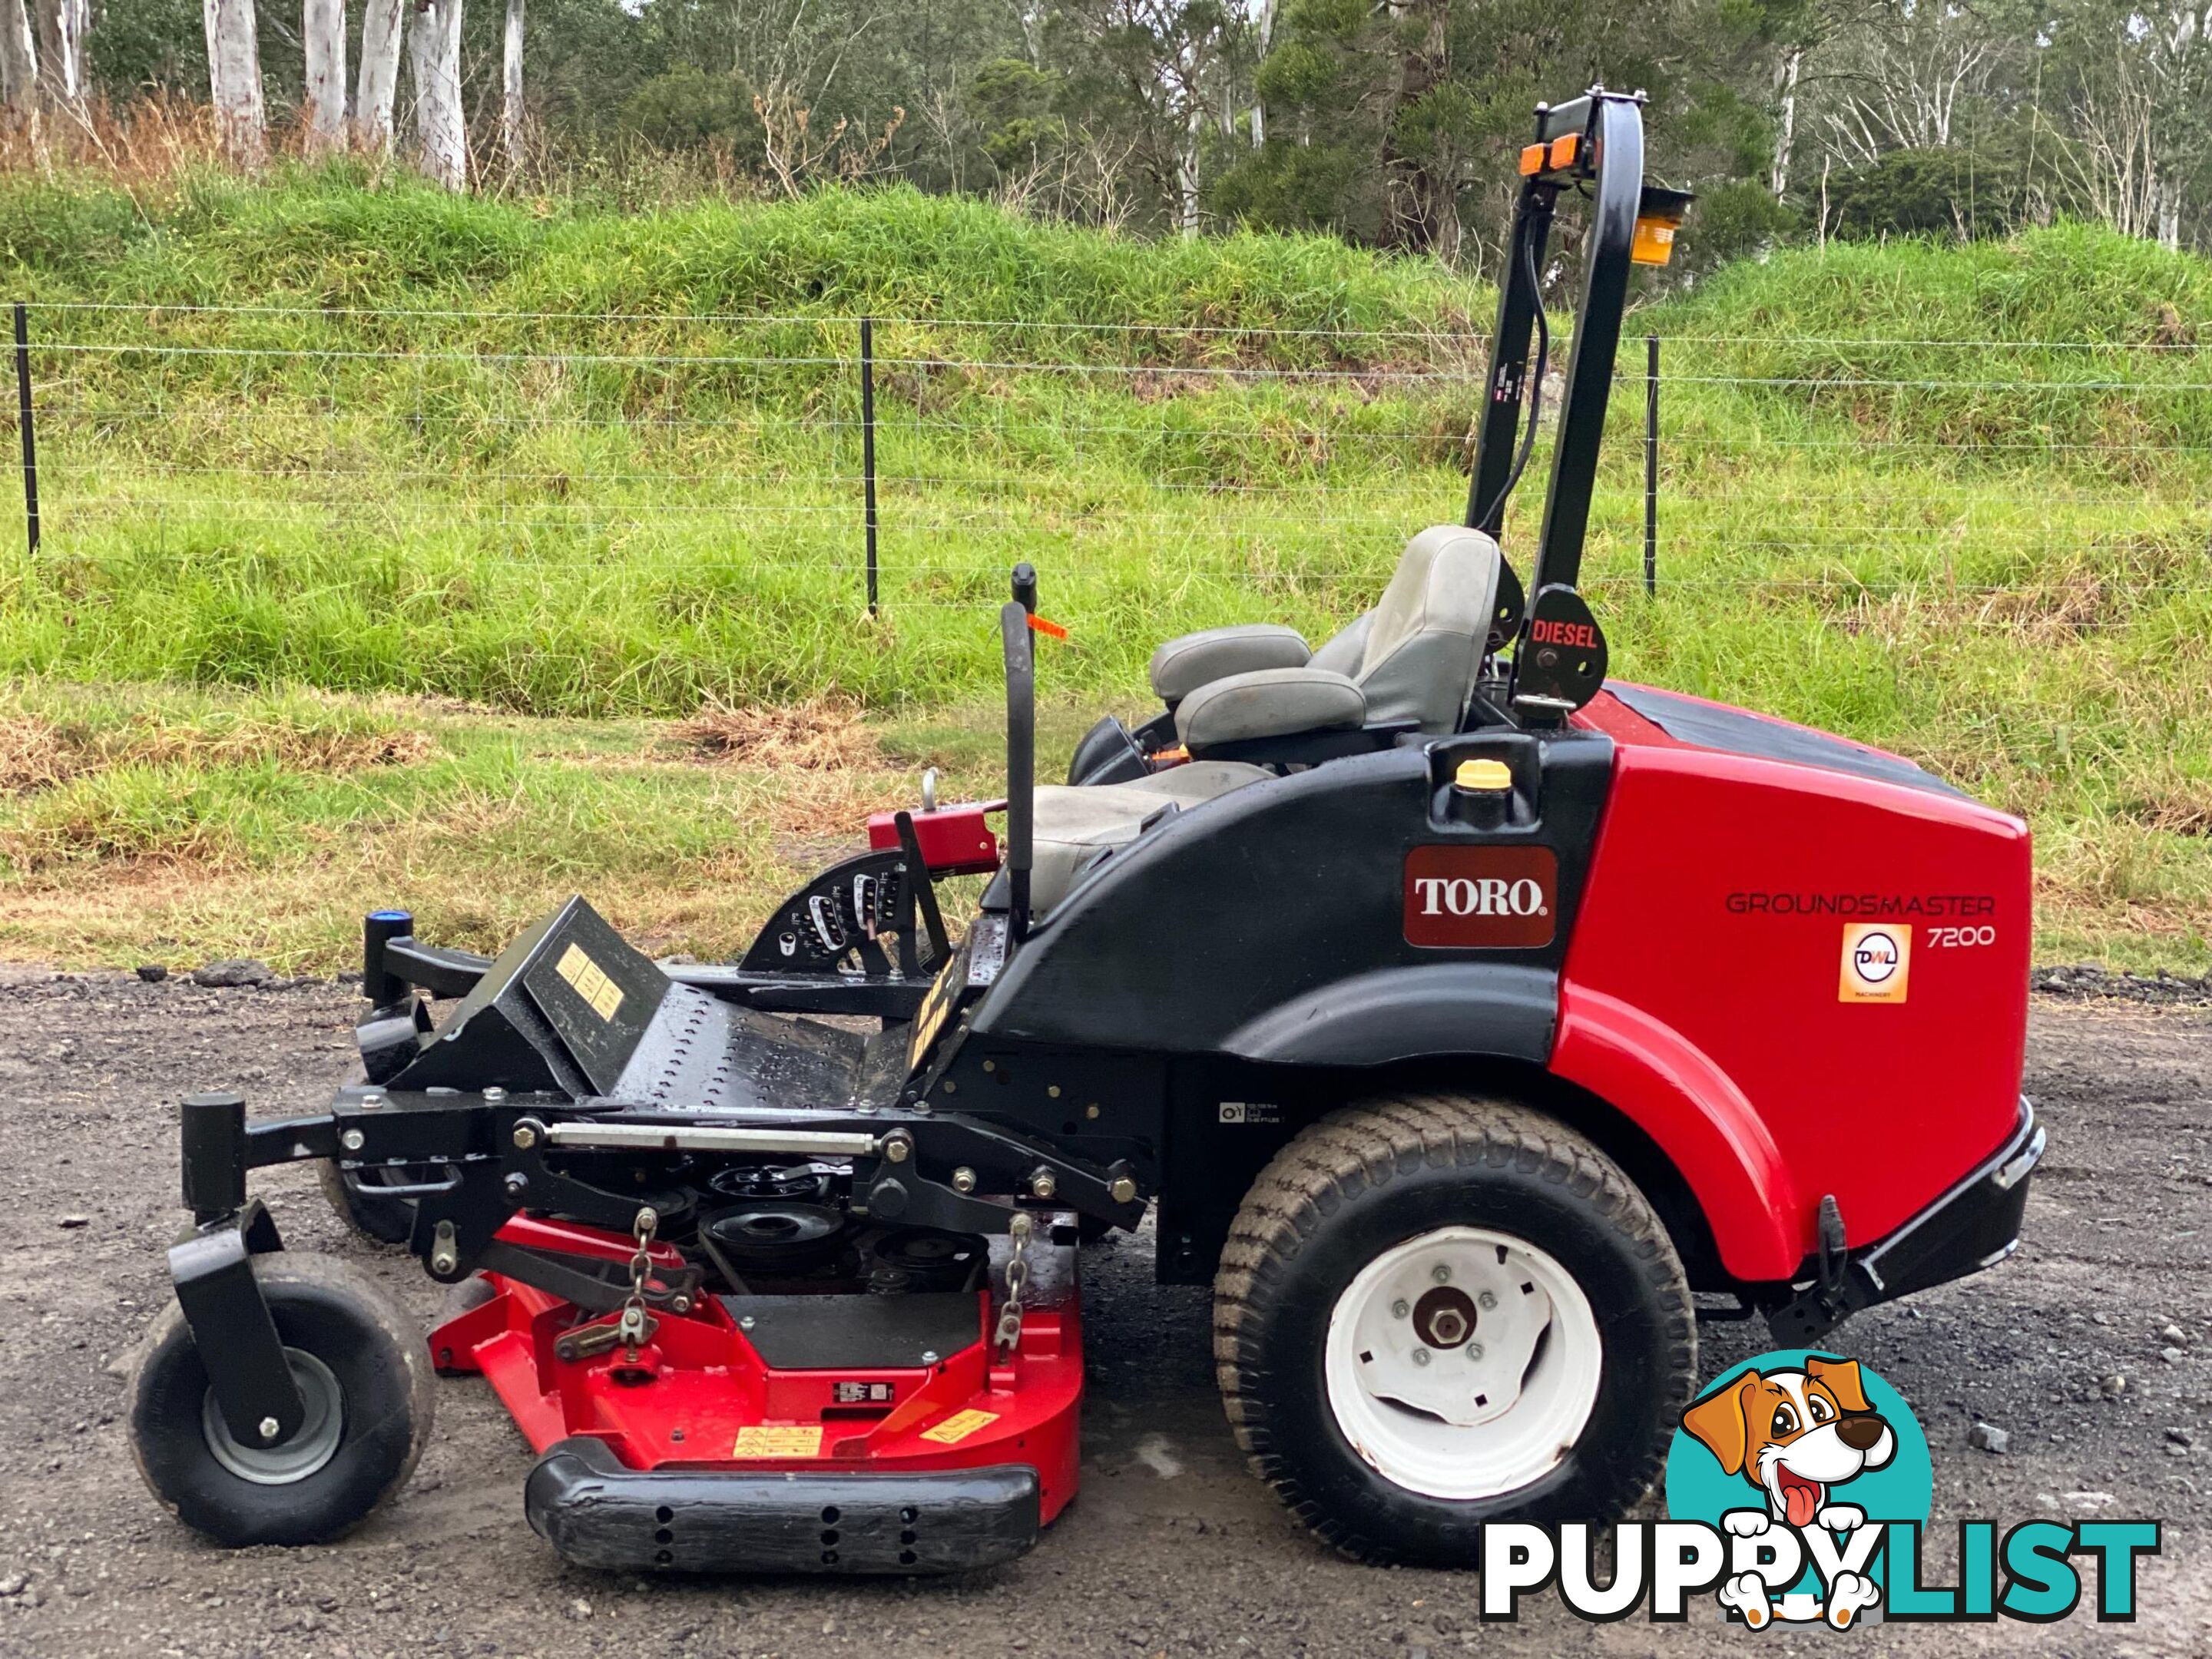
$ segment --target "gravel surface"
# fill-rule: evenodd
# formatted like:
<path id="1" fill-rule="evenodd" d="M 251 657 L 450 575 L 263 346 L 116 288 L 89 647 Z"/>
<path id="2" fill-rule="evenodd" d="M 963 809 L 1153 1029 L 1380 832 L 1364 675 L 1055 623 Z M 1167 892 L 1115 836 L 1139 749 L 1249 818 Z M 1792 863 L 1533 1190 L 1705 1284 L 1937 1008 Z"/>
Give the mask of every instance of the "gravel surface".
<path id="1" fill-rule="evenodd" d="M 42 1656 L 727 1655 L 1381 1654 L 1411 1659 L 1461 1652 L 1790 1650 L 1820 1635 L 1717 1628 L 1706 1604 L 1687 1628 L 1583 1625 L 1543 1601 L 1521 1626 L 1479 1626 L 1472 1575 L 1361 1569 L 1313 1547 L 1242 1468 L 1212 1390 L 1203 1291 L 1155 1287 L 1143 1243 L 1108 1244 L 1086 1258 L 1091 1379 L 1083 1495 L 1029 1558 L 984 1576 L 928 1583 L 732 1580 L 654 1583 L 566 1569 L 526 1527 L 519 1497 L 529 1453 L 480 1382 L 442 1382 L 434 1443 L 402 1498 L 337 1547 L 221 1553 L 167 1521 L 139 1485 L 118 1419 L 121 1360 L 167 1296 L 161 1252 L 180 1225 L 173 1123 L 180 1093 L 236 1084 L 260 1112 L 315 1109 L 349 1063 L 352 998 L 327 984 L 234 989 L 0 969 L 0 1176 L 10 1201 L 0 1223 L 0 1653 Z M 2138 1624 L 1867 1628 L 1846 1639 L 1851 1649 L 2201 1654 L 2212 1650 L 2212 1595 L 2198 1495 L 2212 1479 L 2212 1012 L 2038 999 L 2028 1079 L 2052 1136 L 2019 1257 L 1986 1276 L 1856 1320 L 1838 1345 L 1881 1370 L 1917 1407 L 1936 1456 L 1936 1520 L 2103 1512 L 2167 1521 L 2166 1555 L 2146 1571 Z M 259 1179 L 293 1246 L 361 1260 L 427 1318 L 439 1294 L 408 1258 L 377 1255 L 339 1230 L 302 1166 Z M 1763 1346 L 1753 1327 L 1714 1323 L 1705 1329 L 1706 1374 Z"/>

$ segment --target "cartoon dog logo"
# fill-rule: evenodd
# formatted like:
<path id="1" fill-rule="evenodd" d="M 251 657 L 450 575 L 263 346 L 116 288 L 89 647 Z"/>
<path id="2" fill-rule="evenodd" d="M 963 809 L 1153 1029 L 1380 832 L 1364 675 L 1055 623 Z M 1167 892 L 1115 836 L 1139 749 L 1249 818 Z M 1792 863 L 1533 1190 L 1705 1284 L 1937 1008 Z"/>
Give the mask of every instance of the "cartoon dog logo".
<path id="1" fill-rule="evenodd" d="M 1756 1537 L 1778 1523 L 1848 1534 L 1865 1523 L 1863 1509 L 1833 1498 L 1834 1492 L 1866 1471 L 1885 1467 L 1897 1453 L 1897 1438 L 1890 1425 L 1869 1403 L 1857 1361 L 1807 1356 L 1802 1368 L 1745 1372 L 1686 1409 L 1681 1426 L 1711 1452 L 1727 1475 L 1741 1477 L 1764 1497 L 1765 1507 L 1729 1510 L 1722 1524 L 1733 1536 Z M 1827 1603 L 1806 1613 L 1842 1630 L 1881 1598 L 1879 1588 L 1862 1574 L 1844 1572 L 1828 1586 Z M 1744 1573 L 1723 1586 L 1721 1601 L 1739 1611 L 1754 1631 L 1774 1616 L 1765 1585 L 1756 1574 Z"/>

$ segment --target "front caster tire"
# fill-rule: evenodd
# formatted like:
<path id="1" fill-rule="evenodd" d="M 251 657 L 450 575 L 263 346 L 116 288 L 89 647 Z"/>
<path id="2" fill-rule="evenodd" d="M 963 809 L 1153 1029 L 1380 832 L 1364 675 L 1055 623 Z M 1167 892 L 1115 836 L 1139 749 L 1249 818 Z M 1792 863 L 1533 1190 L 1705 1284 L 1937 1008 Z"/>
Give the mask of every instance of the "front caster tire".
<path id="1" fill-rule="evenodd" d="M 134 1459 L 155 1498 L 185 1523 L 223 1546 L 319 1544 L 344 1534 L 394 1494 L 410 1476 L 431 1431 L 434 1403 L 433 1375 L 427 1348 L 413 1322 L 372 1281 L 349 1264 L 318 1255 L 278 1253 L 254 1257 L 252 1267 L 307 1407 L 307 1422 L 291 1439 L 274 1448 L 244 1446 L 233 1438 L 215 1407 L 204 1365 L 180 1309 L 173 1304 L 151 1332 L 128 1390 L 125 1409 Z"/>
<path id="2" fill-rule="evenodd" d="M 1664 1227 L 1633 1183 L 1595 1146 L 1545 1115 L 1512 1103 L 1413 1095 L 1334 1112 L 1283 1147 L 1251 1188 L 1233 1224 L 1214 1287 L 1214 1357 L 1230 1420 L 1255 1471 L 1322 1540 L 1359 1559 L 1471 1566 L 1485 1522 L 1616 1518 L 1647 1491 L 1697 1380 L 1694 1311 L 1682 1269 Z"/>

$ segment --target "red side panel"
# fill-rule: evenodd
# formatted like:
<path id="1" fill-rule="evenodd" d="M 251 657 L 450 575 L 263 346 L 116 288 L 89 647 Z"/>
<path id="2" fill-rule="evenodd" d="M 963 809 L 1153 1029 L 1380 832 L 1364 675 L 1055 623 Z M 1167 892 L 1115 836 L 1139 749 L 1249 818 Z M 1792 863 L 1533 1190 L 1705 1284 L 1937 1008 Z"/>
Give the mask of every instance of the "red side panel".
<path id="1" fill-rule="evenodd" d="M 2020 821 L 1952 795 L 1808 766 L 1678 744 L 1644 719 L 1602 697 L 1590 713 L 1618 742 L 1614 784 L 1565 967 L 1553 1068 L 1630 1114 L 1671 1154 L 1707 1210 L 1727 1268 L 1745 1279 L 1788 1278 L 1814 1249 L 1820 1197 L 1835 1195 L 1853 1246 L 1877 1240 L 1935 1200 L 1996 1148 L 2015 1124 L 2023 1055 L 2032 922 L 2029 836 Z"/>

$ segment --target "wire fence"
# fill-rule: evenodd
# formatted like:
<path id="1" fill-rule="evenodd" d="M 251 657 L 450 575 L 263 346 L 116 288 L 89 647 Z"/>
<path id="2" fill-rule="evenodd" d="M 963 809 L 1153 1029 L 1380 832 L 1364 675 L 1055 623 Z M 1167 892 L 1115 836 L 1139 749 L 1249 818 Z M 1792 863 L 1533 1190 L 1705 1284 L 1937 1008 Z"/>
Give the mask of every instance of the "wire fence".
<path id="1" fill-rule="evenodd" d="M 960 319 L 33 303 L 15 310 L 25 518 L 20 550 L 0 566 L 0 608 L 83 618 L 135 589 L 186 590 L 271 626 L 332 596 L 465 613 L 519 592 L 562 614 L 648 601 L 669 617 L 766 607 L 784 618 L 974 609 L 1026 557 L 1076 622 L 1150 606 L 1184 621 L 1343 617 L 1370 603 L 1409 534 L 1462 516 L 1487 343 L 1477 332 Z M 1846 629 L 1910 611 L 1919 626 L 2087 634 L 2166 623 L 2212 584 L 2212 351 L 2186 343 L 1790 337 L 1676 332 L 1620 354 L 1584 580 L 1634 611 L 1644 587 L 1663 606 L 1792 606 Z M 1540 465 L 1513 504 L 1504 544 L 1525 574 L 1543 503 Z M 1549 426 L 1570 341 L 1559 340 L 1543 399 Z"/>

